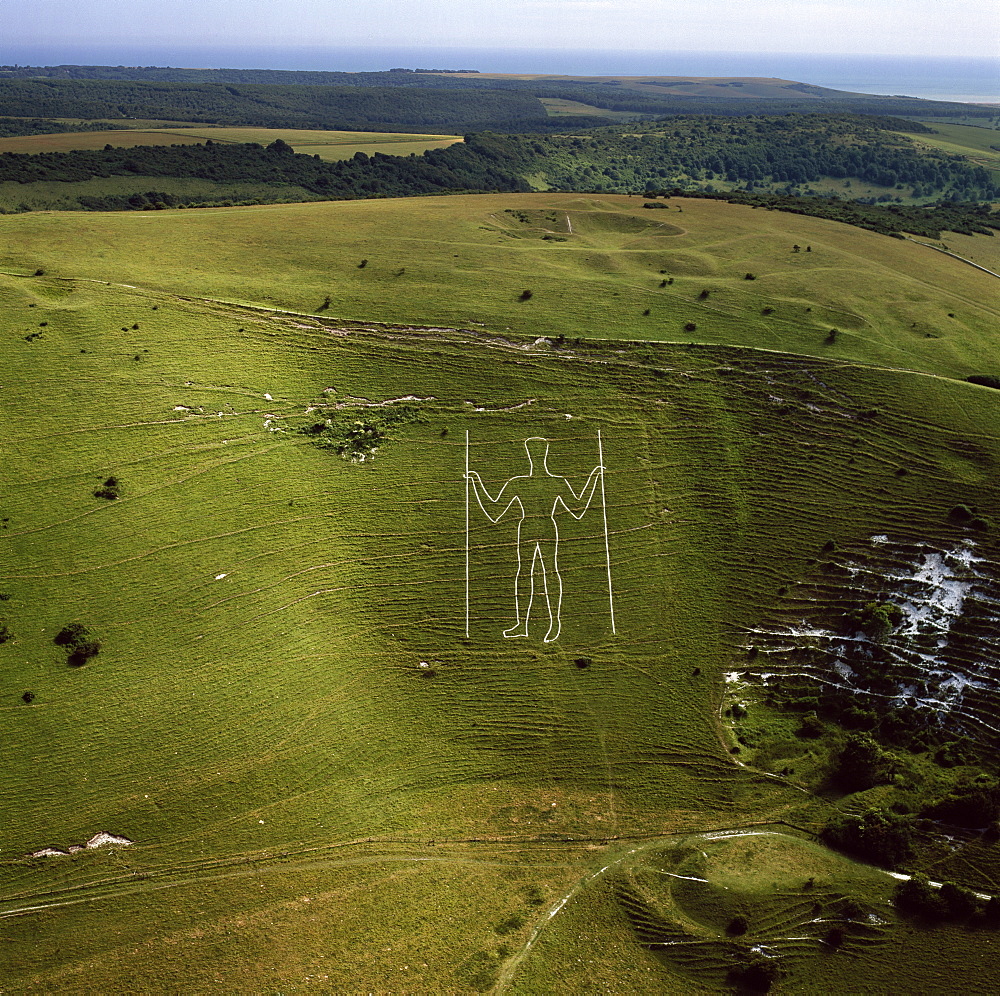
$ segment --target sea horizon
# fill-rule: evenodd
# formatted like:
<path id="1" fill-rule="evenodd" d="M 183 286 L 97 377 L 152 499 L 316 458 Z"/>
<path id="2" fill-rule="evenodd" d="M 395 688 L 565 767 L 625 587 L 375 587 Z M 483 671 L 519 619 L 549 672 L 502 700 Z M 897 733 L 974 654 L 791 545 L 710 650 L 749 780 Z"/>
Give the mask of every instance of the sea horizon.
<path id="1" fill-rule="evenodd" d="M 526 73 L 607 76 L 623 75 L 773 77 L 858 93 L 916 97 L 924 99 L 1000 105 L 1000 58 L 848 55 L 790 53 L 611 51 L 556 49 L 413 48 L 376 46 L 320 47 L 131 46 L 127 48 L 78 44 L 49 46 L 0 45 L 0 64 L 28 66 L 80 65 L 372 72 L 396 68 L 469 69 L 487 73 Z"/>

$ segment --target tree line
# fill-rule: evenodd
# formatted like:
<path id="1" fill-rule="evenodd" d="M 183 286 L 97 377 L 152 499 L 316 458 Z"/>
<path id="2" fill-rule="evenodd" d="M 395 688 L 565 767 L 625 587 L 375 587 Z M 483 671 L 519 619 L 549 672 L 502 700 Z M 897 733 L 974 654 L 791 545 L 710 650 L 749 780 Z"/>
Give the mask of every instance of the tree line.
<path id="1" fill-rule="evenodd" d="M 664 194 L 717 197 L 762 207 L 822 216 L 889 234 L 904 230 L 935 238 L 942 228 L 990 233 L 993 227 L 989 209 L 976 203 L 1000 196 L 987 171 L 941 152 L 920 149 L 891 128 L 908 123 L 855 116 L 790 116 L 771 118 L 726 119 L 701 116 L 566 135 L 471 134 L 454 146 L 408 157 L 356 154 L 352 160 L 326 163 L 317 156 L 300 155 L 280 139 L 266 148 L 253 144 L 207 144 L 116 148 L 30 155 L 0 154 L 0 180 L 26 184 L 44 180 L 72 183 L 98 177 L 195 177 L 221 185 L 248 182 L 281 187 L 296 186 L 317 198 L 344 199 L 456 192 L 529 191 L 541 176 L 550 189 L 579 192 L 639 192 L 651 197 Z M 837 197 L 794 197 L 792 176 L 813 180 L 825 177 L 852 178 L 934 193 L 947 202 L 933 208 L 891 204 L 885 207 Z M 131 194 L 78 198 L 79 206 L 92 210 L 136 209 L 191 203 L 195 198 L 151 198 Z M 715 191 L 713 182 L 739 188 Z"/>

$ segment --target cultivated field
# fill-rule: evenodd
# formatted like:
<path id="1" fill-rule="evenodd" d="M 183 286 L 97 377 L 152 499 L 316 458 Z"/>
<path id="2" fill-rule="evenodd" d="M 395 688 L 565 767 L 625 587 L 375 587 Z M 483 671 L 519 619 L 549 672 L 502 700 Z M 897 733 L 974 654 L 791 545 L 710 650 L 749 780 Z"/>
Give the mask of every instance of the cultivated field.
<path id="1" fill-rule="evenodd" d="M 775 992 L 916 990 L 959 978 L 970 992 L 994 988 L 993 932 L 942 929 L 933 947 L 888 904 L 893 880 L 811 841 L 838 801 L 742 762 L 722 713 L 726 675 L 746 662 L 746 633 L 786 611 L 831 536 L 843 545 L 949 538 L 948 509 L 960 500 L 997 516 L 1000 392 L 960 382 L 967 373 L 994 370 L 995 279 L 924 247 L 813 219 L 692 200 L 653 212 L 624 197 L 509 195 L 170 212 L 4 216 L 0 284 L 0 625 L 0 702 L 9 744 L 0 774 L 0 986 L 6 992 L 728 992 L 727 971 L 763 944 L 789 973 Z M 549 440 L 548 470 L 579 493 L 599 480 L 580 519 L 558 517 L 562 602 L 530 550 L 520 563 L 536 581 L 527 638 L 503 638 L 527 607 L 513 597 L 519 550 L 517 510 L 492 526 L 463 476 L 468 467 L 491 493 L 528 471 L 525 439 Z M 100 653 L 73 667 L 54 637 L 77 621 L 101 641 Z M 843 954 L 830 951 L 815 920 L 851 921 Z M 960 873 L 992 888 L 997 868 L 983 858 Z M 69 852 L 102 831 L 132 841 Z M 983 534 L 977 554 L 996 563 L 996 535 Z M 727 932 L 734 911 L 750 920 L 745 937 Z M 704 836 L 734 830 L 767 836 Z"/>
<path id="2" fill-rule="evenodd" d="M 633 119 L 640 116 L 633 112 L 623 111 L 615 111 L 591 105 L 578 101 L 560 98 L 551 98 L 543 97 L 539 100 L 545 107 L 550 117 L 589 116 L 606 117 L 610 122 Z"/>
<path id="3" fill-rule="evenodd" d="M 314 155 L 329 161 L 348 159 L 360 151 L 368 155 L 378 152 L 388 155 L 421 154 L 430 149 L 443 148 L 462 140 L 460 136 L 362 132 L 178 125 L 169 127 L 149 126 L 126 130 L 75 132 L 5 138 L 0 139 L 0 153 L 8 152 L 30 154 L 88 149 L 103 149 L 107 143 L 118 148 L 144 146 L 203 143 L 209 140 L 225 144 L 252 143 L 266 145 L 280 139 L 292 146 L 296 152 Z"/>

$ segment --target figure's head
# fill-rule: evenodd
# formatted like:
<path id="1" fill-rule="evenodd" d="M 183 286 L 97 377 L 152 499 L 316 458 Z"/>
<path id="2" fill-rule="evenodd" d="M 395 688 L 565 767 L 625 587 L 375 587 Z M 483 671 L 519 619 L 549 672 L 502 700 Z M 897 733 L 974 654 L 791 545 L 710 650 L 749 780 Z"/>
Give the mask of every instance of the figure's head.
<path id="1" fill-rule="evenodd" d="M 549 441 L 542 437 L 531 437 L 525 440 L 524 445 L 530 461 L 533 467 L 537 466 L 543 468 L 546 466 L 546 459 L 549 446 Z"/>

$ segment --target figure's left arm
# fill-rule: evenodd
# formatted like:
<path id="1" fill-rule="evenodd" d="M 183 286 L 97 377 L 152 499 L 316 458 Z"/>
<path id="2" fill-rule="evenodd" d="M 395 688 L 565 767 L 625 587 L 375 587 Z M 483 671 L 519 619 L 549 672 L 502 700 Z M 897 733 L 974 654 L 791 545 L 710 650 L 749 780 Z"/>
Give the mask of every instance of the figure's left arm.
<path id="1" fill-rule="evenodd" d="M 565 487 L 565 494 L 561 498 L 562 503 L 568 512 L 578 519 L 582 519 L 592 501 L 598 483 L 604 471 L 603 465 L 598 465 L 593 468 L 581 492 L 578 496 L 568 481 L 564 477 Z"/>

